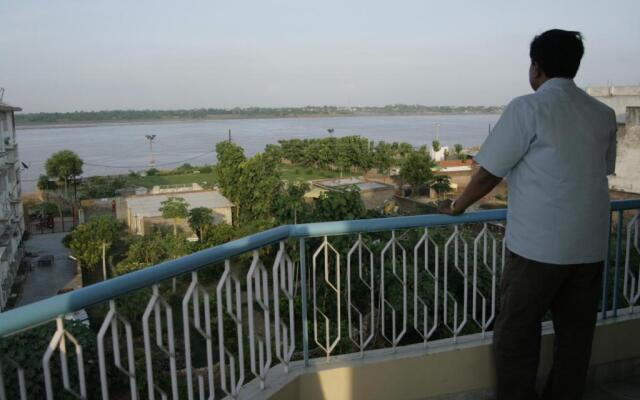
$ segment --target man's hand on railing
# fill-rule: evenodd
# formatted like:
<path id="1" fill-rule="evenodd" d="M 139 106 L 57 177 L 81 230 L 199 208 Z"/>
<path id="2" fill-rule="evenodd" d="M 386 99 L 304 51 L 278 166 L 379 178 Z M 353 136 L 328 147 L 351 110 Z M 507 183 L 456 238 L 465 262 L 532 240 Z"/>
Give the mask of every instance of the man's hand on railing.
<path id="1" fill-rule="evenodd" d="M 480 167 L 471 180 L 463 192 L 455 201 L 444 200 L 438 210 L 442 213 L 452 215 L 458 215 L 463 213 L 466 209 L 491 191 L 495 186 L 499 184 L 502 179 L 501 177 L 495 176 L 482 167 Z"/>
<path id="2" fill-rule="evenodd" d="M 447 214 L 453 216 L 462 214 L 464 211 L 464 209 L 460 209 L 453 201 L 449 199 L 445 199 L 440 202 L 438 207 L 438 211 L 443 214 Z"/>

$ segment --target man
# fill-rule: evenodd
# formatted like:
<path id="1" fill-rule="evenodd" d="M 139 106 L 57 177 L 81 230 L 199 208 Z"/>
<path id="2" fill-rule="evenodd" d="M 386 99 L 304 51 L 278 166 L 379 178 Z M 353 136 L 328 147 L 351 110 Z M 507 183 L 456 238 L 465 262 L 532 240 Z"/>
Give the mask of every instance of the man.
<path id="1" fill-rule="evenodd" d="M 501 303 L 494 329 L 494 347 L 497 377 L 497 396 L 499 400 L 538 399 L 535 388 L 539 356 L 542 319 L 547 311 L 551 310 L 555 332 L 553 365 L 541 398 L 569 400 L 582 398 L 588 367 L 602 281 L 603 262 L 607 249 L 610 211 L 607 176 L 614 172 L 616 145 L 616 123 L 614 111 L 591 97 L 575 85 L 574 81 L 584 50 L 581 33 L 553 29 L 535 37 L 530 46 L 529 82 L 535 93 L 516 98 L 507 107 L 475 158 L 480 167 L 461 196 L 448 206 L 447 213 L 459 214 L 490 191 L 506 176 L 509 186 L 506 238 L 508 256 L 501 283 Z"/>

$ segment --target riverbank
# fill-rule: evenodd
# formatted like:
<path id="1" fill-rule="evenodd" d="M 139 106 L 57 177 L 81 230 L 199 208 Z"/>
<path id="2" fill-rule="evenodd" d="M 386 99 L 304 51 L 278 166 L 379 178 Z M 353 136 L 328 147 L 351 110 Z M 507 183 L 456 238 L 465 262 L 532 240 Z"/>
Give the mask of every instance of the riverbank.
<path id="1" fill-rule="evenodd" d="M 284 139 L 307 139 L 359 135 L 375 142 L 406 142 L 415 147 L 429 145 L 437 138 L 444 147 L 460 143 L 466 148 L 483 143 L 489 127 L 499 119 L 497 114 L 444 115 L 414 116 L 321 117 L 255 119 L 171 121 L 141 123 L 137 122 L 123 122 L 112 124 L 99 123 L 91 126 L 87 124 L 57 125 L 50 127 L 40 125 L 35 129 L 19 128 L 16 137 L 19 147 L 19 159 L 30 168 L 21 170 L 21 180 L 24 192 L 34 191 L 39 176 L 45 172 L 45 161 L 56 151 L 68 149 L 77 153 L 84 161 L 83 176 L 127 174 L 131 171 L 146 171 L 151 156 L 149 143 L 145 135 L 156 135 L 153 145 L 153 156 L 158 169 L 173 169 L 185 163 L 196 165 L 210 165 L 216 163 L 215 147 L 218 142 L 228 140 L 230 129 L 232 141 L 245 149 L 246 157 L 264 151 L 266 146 Z"/>
<path id="2" fill-rule="evenodd" d="M 204 118 L 179 118 L 115 120 L 113 121 L 92 120 L 72 122 L 64 121 L 57 122 L 27 123 L 16 121 L 16 128 L 22 130 L 67 128 L 80 128 L 108 126 L 147 125 L 164 124 L 168 125 L 186 123 L 197 123 L 211 121 L 215 121 L 260 120 L 293 119 L 311 119 L 334 118 L 363 117 L 390 117 L 453 116 L 494 115 L 500 115 L 500 111 L 494 112 L 453 112 L 449 113 L 437 112 L 409 113 L 404 114 L 400 113 L 367 113 L 337 114 L 299 115 L 275 116 L 256 116 L 242 115 L 231 116 L 227 115 L 223 116 L 216 116 Z"/>

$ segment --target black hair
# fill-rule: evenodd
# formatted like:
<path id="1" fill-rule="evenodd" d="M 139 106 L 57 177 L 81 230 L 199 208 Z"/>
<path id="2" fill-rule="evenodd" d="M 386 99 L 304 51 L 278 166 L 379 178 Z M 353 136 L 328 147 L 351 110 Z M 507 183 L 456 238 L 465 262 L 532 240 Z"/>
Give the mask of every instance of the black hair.
<path id="1" fill-rule="evenodd" d="M 536 62 L 548 78 L 556 77 L 569 78 L 574 78 L 578 70 L 584 51 L 581 33 L 576 31 L 568 31 L 557 29 L 552 29 L 534 37 L 530 46 L 530 56 L 532 63 Z"/>

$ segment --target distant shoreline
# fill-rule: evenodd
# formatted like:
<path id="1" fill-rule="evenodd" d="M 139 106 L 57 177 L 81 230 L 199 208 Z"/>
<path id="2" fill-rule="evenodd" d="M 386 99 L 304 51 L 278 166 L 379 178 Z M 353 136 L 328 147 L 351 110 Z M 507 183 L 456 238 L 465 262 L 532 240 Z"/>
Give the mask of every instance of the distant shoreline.
<path id="1" fill-rule="evenodd" d="M 342 114 L 295 115 L 281 116 L 236 116 L 226 115 L 218 117 L 198 118 L 168 118 L 146 119 L 125 119 L 109 121 L 101 121 L 97 120 L 93 121 L 62 122 L 22 123 L 16 121 L 16 128 L 22 130 L 46 129 L 57 128 L 76 128 L 102 126 L 109 126 L 147 124 L 173 124 L 187 122 L 201 122 L 231 120 L 249 120 L 272 119 L 297 119 L 330 118 L 367 117 L 398 117 L 421 116 L 449 116 L 472 115 L 497 115 L 501 112 L 431 112 L 409 113 L 362 113 Z"/>

